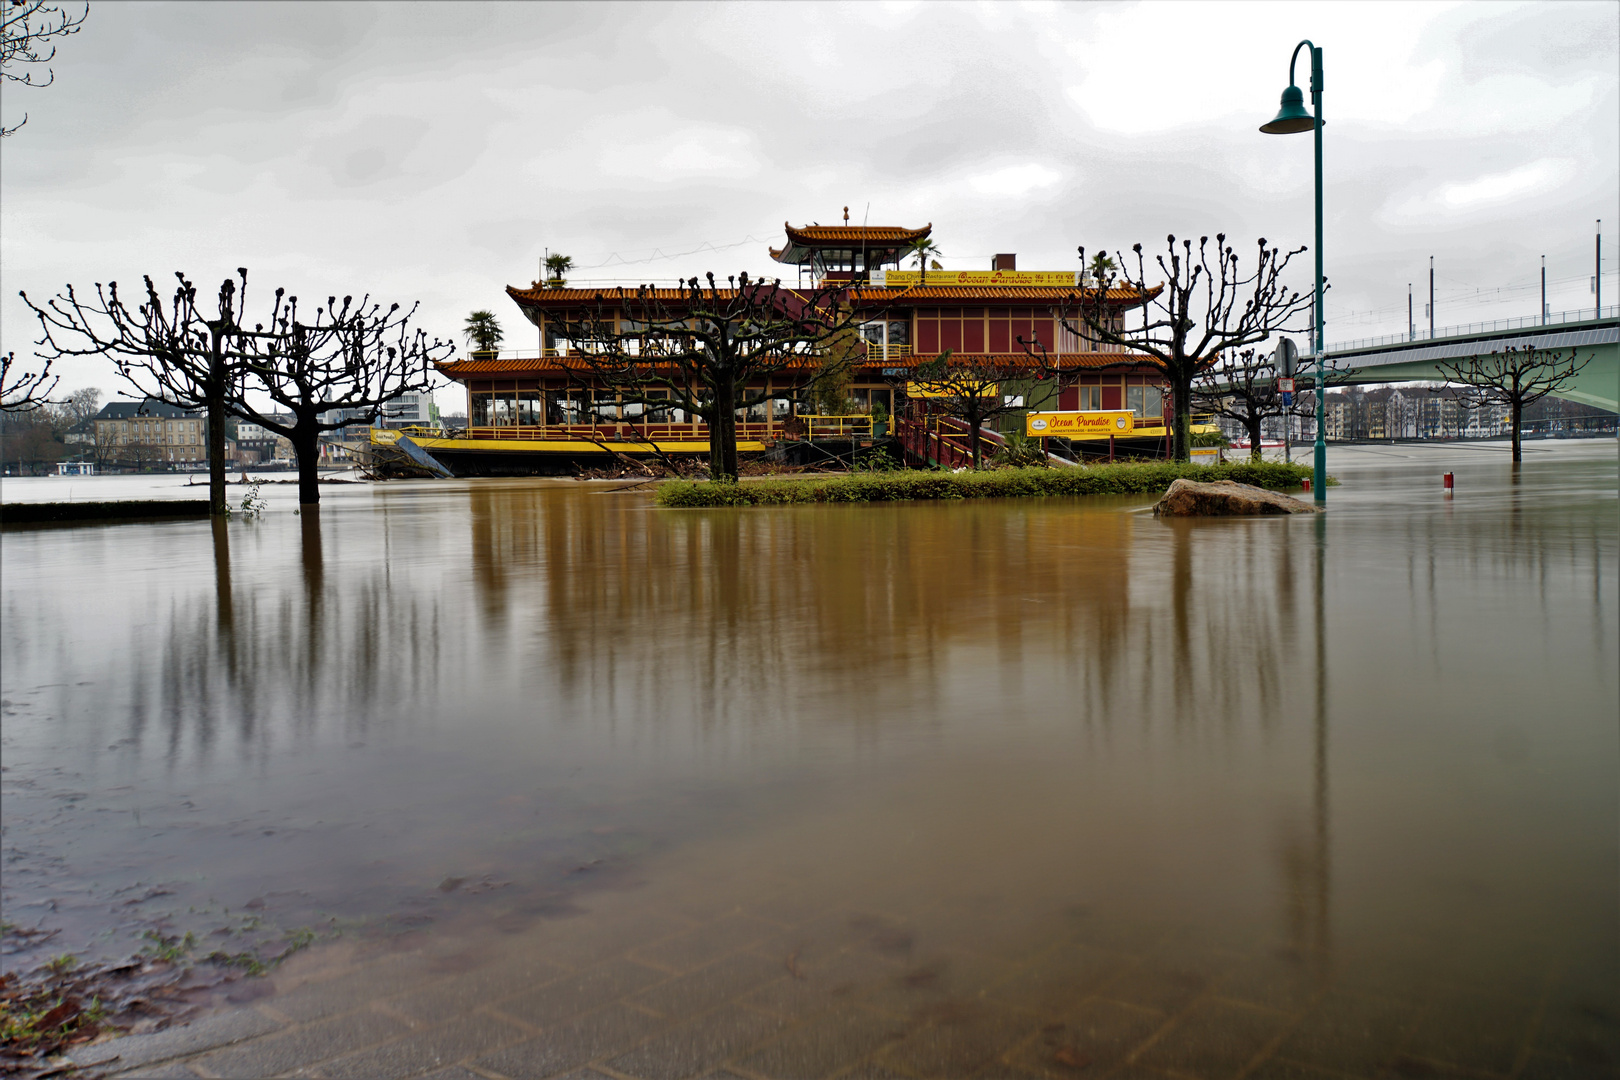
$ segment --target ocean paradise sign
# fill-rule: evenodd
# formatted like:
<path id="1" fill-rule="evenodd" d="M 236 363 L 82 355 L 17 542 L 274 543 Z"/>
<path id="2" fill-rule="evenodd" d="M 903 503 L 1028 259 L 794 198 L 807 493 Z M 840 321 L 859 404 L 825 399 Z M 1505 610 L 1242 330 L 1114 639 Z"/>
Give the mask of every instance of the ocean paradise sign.
<path id="1" fill-rule="evenodd" d="M 1080 273 L 1075 271 L 1047 272 L 998 270 L 994 271 L 948 271 L 944 270 L 914 271 L 882 269 L 870 271 L 870 284 L 880 287 L 900 288 L 922 285 L 933 287 L 1049 287 L 1075 288 L 1080 284 Z"/>
<path id="2" fill-rule="evenodd" d="M 1130 411 L 1106 411 L 1031 412 L 1026 414 L 1026 435 L 1030 437 L 1059 436 L 1070 437 L 1125 435 L 1134 430 L 1134 413 Z"/>

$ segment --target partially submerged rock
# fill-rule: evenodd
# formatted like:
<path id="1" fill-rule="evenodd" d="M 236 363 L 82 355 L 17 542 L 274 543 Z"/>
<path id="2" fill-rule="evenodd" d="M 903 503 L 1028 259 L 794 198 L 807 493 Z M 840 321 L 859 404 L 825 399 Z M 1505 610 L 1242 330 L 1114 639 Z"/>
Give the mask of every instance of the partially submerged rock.
<path id="1" fill-rule="evenodd" d="M 1154 509 L 1155 515 L 1176 516 L 1247 516 L 1321 512 L 1313 504 L 1273 491 L 1228 480 L 1205 482 L 1177 478 Z"/>

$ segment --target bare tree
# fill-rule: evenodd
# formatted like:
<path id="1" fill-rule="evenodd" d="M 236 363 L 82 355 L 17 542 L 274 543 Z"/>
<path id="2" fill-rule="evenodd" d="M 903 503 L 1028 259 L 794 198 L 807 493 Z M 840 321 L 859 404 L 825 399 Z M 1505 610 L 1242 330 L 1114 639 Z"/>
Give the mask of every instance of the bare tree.
<path id="1" fill-rule="evenodd" d="M 397 302 L 385 309 L 365 295 L 357 304 L 352 296 L 329 297 L 324 306 L 315 306 L 313 321 L 303 321 L 296 298 L 277 288 L 270 321 L 240 334 L 245 346 L 242 370 L 275 405 L 263 410 L 250 403 L 246 392 L 233 398 L 228 407 L 233 414 L 289 439 L 297 456 L 300 505 L 309 506 L 319 503 L 319 440 L 321 433 L 357 424 L 369 425 L 394 401 L 411 392 L 426 392 L 431 385 L 430 364 L 448 358 L 455 347 L 410 326 L 418 305 L 403 311 Z"/>
<path id="2" fill-rule="evenodd" d="M 14 352 L 8 352 L 0 357 L 0 411 L 13 413 L 32 411 L 52 403 L 48 396 L 54 389 L 60 377 L 50 375 L 51 362 L 48 358 L 38 371 L 14 370 L 16 366 Z"/>
<path id="3" fill-rule="evenodd" d="M 101 390 L 96 387 L 85 387 L 71 392 L 67 397 L 64 404 L 75 423 L 90 419 L 96 415 L 99 410 L 102 396 Z"/>
<path id="4" fill-rule="evenodd" d="M 225 490 L 225 421 L 228 404 L 236 394 L 242 362 L 253 354 L 237 321 L 246 293 L 246 268 L 237 268 L 241 286 L 227 277 L 219 289 L 216 314 L 211 319 L 199 309 L 196 286 L 178 271 L 178 287 L 169 299 L 161 297 L 150 277 L 144 278 L 145 298 L 132 311 L 122 299 L 116 282 L 95 285 L 95 299 L 81 299 L 71 285 L 40 307 L 20 294 L 40 320 L 44 335 L 37 344 L 51 350 L 51 357 L 105 355 L 137 390 L 135 397 L 156 399 L 184 408 L 206 410 L 210 473 L 210 513 L 228 514 Z"/>
<path id="5" fill-rule="evenodd" d="M 1288 289 L 1281 280 L 1291 259 L 1306 248 L 1284 252 L 1259 239 L 1256 265 L 1246 273 L 1224 234 L 1218 234 L 1213 252 L 1208 247 L 1209 237 L 1201 237 L 1195 253 L 1191 241 L 1168 236 L 1168 254 L 1154 260 L 1165 279 L 1162 289 L 1148 284 L 1142 245 L 1133 245 L 1136 269 L 1132 271 L 1123 252 L 1115 252 L 1120 284 L 1142 296 L 1142 325 L 1128 328 L 1123 323 L 1133 321 L 1127 313 L 1122 320 L 1117 303 L 1110 303 L 1107 293 L 1116 280 L 1106 263 L 1087 262 L 1084 246 L 1078 249 L 1081 263 L 1092 279 L 1092 287 L 1071 295 L 1059 312 L 1067 330 L 1092 342 L 1121 346 L 1141 355 L 1134 358 L 1159 370 L 1172 390 L 1174 415 L 1173 457 L 1179 461 L 1189 460 L 1193 381 L 1227 352 L 1261 342 L 1308 308 L 1311 297 Z"/>
<path id="6" fill-rule="evenodd" d="M 695 276 L 673 291 L 644 286 L 615 297 L 597 293 L 594 310 L 560 322 L 556 335 L 577 345 L 576 373 L 615 391 L 623 402 L 640 406 L 646 416 L 678 409 L 703 419 L 709 428 L 711 478 L 735 481 L 738 475 L 736 413 L 784 395 L 781 388 L 760 385 L 788 372 L 800 397 L 819 380 L 836 377 L 823 348 L 873 315 L 855 310 L 848 287 L 825 285 L 810 289 L 790 289 L 743 274 L 719 288 L 712 273 L 704 286 Z"/>
<path id="7" fill-rule="evenodd" d="M 368 424 L 385 404 L 425 384 L 426 364 L 454 348 L 435 339 L 430 346 L 420 330 L 410 334 L 407 325 L 415 309 L 399 317 L 397 303 L 385 313 L 365 299 L 356 307 L 347 296 L 340 311 L 333 297 L 308 325 L 297 317 L 297 300 L 276 289 L 267 323 L 245 324 L 247 269 L 238 267 L 238 280 L 224 279 L 218 293 L 216 314 L 209 318 L 199 308 L 196 286 L 177 271 L 178 288 L 170 299 L 160 296 L 150 278 L 145 278 L 146 299 L 132 311 L 120 297 L 117 282 L 96 286 L 95 300 L 81 299 L 71 286 L 41 307 L 22 297 L 40 319 L 45 336 L 38 342 L 56 356 L 107 355 L 142 397 L 207 411 L 211 514 L 227 514 L 225 452 L 227 414 L 249 419 L 292 440 L 299 457 L 301 503 L 317 502 L 318 433 L 355 421 L 321 422 L 318 414 L 333 409 L 354 409 L 356 418 Z M 293 425 L 247 404 L 244 383 L 247 376 L 297 418 Z"/>
<path id="8" fill-rule="evenodd" d="M 1193 411 L 1210 413 L 1241 423 L 1249 438 L 1251 458 L 1257 461 L 1261 456 L 1262 429 L 1266 420 L 1296 416 L 1314 416 L 1314 401 L 1309 394 L 1295 393 L 1291 406 L 1285 406 L 1274 385 L 1278 374 L 1274 360 L 1250 348 L 1235 354 L 1226 354 L 1195 377 L 1192 389 Z M 1330 369 L 1327 374 L 1327 386 L 1344 385 L 1353 375 L 1352 369 Z"/>
<path id="9" fill-rule="evenodd" d="M 910 383 L 946 414 L 967 423 L 974 469 L 982 468 L 982 428 L 987 421 L 1011 413 L 1023 413 L 1027 407 L 1023 396 L 1004 392 L 1012 385 L 1032 382 L 1046 384 L 1052 395 L 1079 376 L 1078 369 L 1065 370 L 1051 359 L 1051 354 L 1037 342 L 1023 342 L 1027 352 L 1026 360 L 997 359 L 992 356 L 963 356 L 948 350 L 934 359 L 917 363 L 909 375 Z"/>
<path id="10" fill-rule="evenodd" d="M 0 8 L 0 81 L 7 81 L 30 87 L 48 86 L 54 79 L 54 72 L 47 66 L 43 78 L 36 78 L 39 69 L 35 65 L 49 65 L 56 52 L 55 39 L 78 33 L 88 14 L 88 5 L 75 17 L 57 5 L 39 0 L 4 0 L 4 6 Z M 26 113 L 23 120 L 9 128 L 0 126 L 0 137 L 11 136 L 28 122 Z"/>
<path id="11" fill-rule="evenodd" d="M 1565 388 L 1593 357 L 1578 361 L 1578 350 L 1542 350 L 1529 346 L 1452 361 L 1438 361 L 1436 366 L 1450 383 L 1458 384 L 1463 390 L 1458 396 L 1459 406 L 1465 410 L 1494 406 L 1508 408 L 1513 462 L 1522 462 L 1521 428 L 1525 407 Z"/>

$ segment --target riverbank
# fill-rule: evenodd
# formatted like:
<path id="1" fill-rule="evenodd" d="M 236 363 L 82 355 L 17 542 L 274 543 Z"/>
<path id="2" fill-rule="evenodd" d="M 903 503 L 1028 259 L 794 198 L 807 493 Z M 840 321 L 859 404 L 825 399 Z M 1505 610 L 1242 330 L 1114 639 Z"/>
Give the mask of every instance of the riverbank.
<path id="1" fill-rule="evenodd" d="M 1242 462 L 1210 466 L 1161 462 L 1135 462 L 1060 469 L 1034 467 L 958 473 L 906 470 L 822 479 L 767 479 L 736 484 L 674 481 L 659 486 L 657 504 L 673 508 L 813 503 L 967 499 L 1163 493 L 1179 477 L 1204 482 L 1228 480 L 1274 490 L 1296 490 L 1313 474 L 1309 466 L 1271 462 Z"/>

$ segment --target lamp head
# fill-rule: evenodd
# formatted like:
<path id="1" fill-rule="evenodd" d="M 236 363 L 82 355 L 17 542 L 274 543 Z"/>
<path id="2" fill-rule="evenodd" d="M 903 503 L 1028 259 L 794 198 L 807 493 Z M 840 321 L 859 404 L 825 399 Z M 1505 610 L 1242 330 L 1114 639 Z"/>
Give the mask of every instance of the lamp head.
<path id="1" fill-rule="evenodd" d="M 1296 85 L 1291 85 L 1281 94 L 1281 108 L 1276 118 L 1258 128 L 1261 132 L 1271 134 L 1289 134 L 1313 130 L 1316 126 L 1316 119 L 1304 106 L 1302 90 Z"/>

